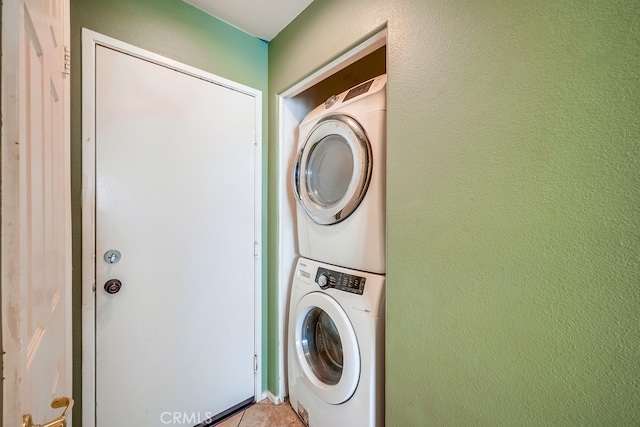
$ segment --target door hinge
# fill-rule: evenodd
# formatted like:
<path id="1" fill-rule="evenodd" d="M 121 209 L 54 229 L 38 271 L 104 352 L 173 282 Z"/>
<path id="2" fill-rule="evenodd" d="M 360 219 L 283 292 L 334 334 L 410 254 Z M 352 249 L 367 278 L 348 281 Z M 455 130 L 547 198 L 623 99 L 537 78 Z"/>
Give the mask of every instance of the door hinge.
<path id="1" fill-rule="evenodd" d="M 254 372 L 257 372 L 258 370 L 258 357 L 255 353 L 254 355 Z"/>
<path id="2" fill-rule="evenodd" d="M 70 75 L 70 49 L 68 46 L 64 46 L 64 67 L 63 74 L 66 75 Z"/>
<path id="3" fill-rule="evenodd" d="M 257 258 L 258 256 L 258 251 L 259 247 L 258 246 L 258 242 L 256 241 L 254 241 L 254 257 Z"/>

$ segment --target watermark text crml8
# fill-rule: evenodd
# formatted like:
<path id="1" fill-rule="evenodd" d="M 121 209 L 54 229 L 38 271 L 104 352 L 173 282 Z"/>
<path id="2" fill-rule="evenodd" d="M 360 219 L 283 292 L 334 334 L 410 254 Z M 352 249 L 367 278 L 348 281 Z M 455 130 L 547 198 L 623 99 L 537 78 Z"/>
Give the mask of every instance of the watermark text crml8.
<path id="1" fill-rule="evenodd" d="M 214 414 L 209 412 L 204 413 L 196 412 L 187 413 L 189 412 L 168 411 L 160 413 L 160 420 L 162 424 L 167 425 L 189 425 L 191 426 L 205 422 L 210 422 Z"/>

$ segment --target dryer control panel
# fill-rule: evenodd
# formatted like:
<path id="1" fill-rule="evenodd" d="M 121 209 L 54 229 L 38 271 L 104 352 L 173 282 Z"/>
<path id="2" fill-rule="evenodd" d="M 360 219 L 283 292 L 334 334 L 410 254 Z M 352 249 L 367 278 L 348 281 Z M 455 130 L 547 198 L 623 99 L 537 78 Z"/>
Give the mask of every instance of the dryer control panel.
<path id="1" fill-rule="evenodd" d="M 360 295 L 363 295 L 366 278 L 345 273 L 338 272 L 320 267 L 319 267 L 316 275 L 315 282 L 323 289 L 333 288 L 339 290 Z"/>

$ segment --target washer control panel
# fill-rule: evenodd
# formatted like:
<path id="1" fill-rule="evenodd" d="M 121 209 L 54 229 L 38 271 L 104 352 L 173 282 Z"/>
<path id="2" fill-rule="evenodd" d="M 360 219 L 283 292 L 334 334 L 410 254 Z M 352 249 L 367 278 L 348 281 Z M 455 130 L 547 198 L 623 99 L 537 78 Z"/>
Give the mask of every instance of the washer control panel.
<path id="1" fill-rule="evenodd" d="M 316 274 L 315 282 L 323 289 L 333 288 L 339 290 L 360 295 L 363 295 L 366 278 L 345 273 L 333 271 L 325 268 L 319 267 Z"/>

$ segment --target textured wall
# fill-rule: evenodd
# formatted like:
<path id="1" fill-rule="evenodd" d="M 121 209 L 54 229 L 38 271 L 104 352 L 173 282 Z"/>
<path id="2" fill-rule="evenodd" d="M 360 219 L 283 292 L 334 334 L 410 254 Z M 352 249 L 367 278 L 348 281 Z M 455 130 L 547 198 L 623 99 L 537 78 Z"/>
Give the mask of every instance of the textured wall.
<path id="1" fill-rule="evenodd" d="M 267 69 L 267 44 L 179 0 L 71 0 L 71 49 L 72 53 L 71 108 L 72 179 L 74 295 L 74 397 L 77 401 L 73 412 L 75 426 L 81 426 L 81 374 L 80 370 L 81 356 L 81 227 L 81 187 L 82 183 L 81 164 L 81 27 L 87 28 L 167 57 L 263 91 L 263 145 L 265 162 L 263 169 L 266 177 Z M 266 223 L 263 231 L 266 238 Z M 266 382 L 266 368 L 263 381 Z M 264 321 L 265 336 L 267 326 Z M 264 350 L 264 361 L 267 356 Z"/>
<path id="2" fill-rule="evenodd" d="M 391 426 L 455 425 L 640 425 L 640 21 L 640 8 L 635 0 L 577 2 L 569 0 L 527 2 L 454 0 L 317 0 L 271 43 L 269 50 L 270 127 L 270 163 L 277 165 L 277 95 L 382 26 L 388 24 L 388 208 L 387 418 Z M 270 250 L 275 250 L 277 202 L 270 199 Z M 271 194 L 275 194 L 277 170 L 270 170 Z M 272 390 L 275 386 L 272 368 L 268 381 Z M 272 276 L 270 290 L 277 288 Z"/>

